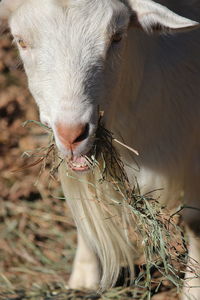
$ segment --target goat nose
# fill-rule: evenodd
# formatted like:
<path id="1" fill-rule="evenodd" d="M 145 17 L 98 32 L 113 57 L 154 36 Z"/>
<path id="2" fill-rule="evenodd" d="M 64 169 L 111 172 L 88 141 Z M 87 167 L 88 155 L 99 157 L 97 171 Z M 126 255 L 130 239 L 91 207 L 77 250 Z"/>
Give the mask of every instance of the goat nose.
<path id="1" fill-rule="evenodd" d="M 73 150 L 74 149 L 83 141 L 88 137 L 89 133 L 89 125 L 88 123 L 84 124 L 69 125 L 58 123 L 57 125 L 56 123 L 56 128 L 58 135 L 59 138 L 62 143 L 63 144 L 68 148 Z"/>

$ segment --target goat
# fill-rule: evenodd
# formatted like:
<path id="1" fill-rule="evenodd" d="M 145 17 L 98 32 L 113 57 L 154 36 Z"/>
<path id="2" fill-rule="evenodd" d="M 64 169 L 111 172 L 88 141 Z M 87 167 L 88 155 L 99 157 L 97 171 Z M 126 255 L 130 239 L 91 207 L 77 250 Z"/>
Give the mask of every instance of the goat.
<path id="1" fill-rule="evenodd" d="M 3 0 L 0 3 L 0 18 L 7 20 L 23 61 L 30 89 L 39 107 L 41 121 L 52 128 L 57 146 L 64 157 L 70 157 L 69 169 L 78 181 L 66 176 L 65 168 L 61 167 L 60 173 L 63 189 L 77 226 L 78 234 L 78 247 L 69 284 L 71 288 L 105 289 L 115 284 L 122 264 L 127 264 L 131 270 L 134 259 L 134 253 L 123 231 L 112 218 L 105 222 L 103 209 L 93 200 L 93 195 L 87 182 L 95 182 L 95 175 L 88 171 L 84 155 L 89 153 L 93 145 L 98 124 L 98 107 L 105 112 L 104 119 L 105 126 L 113 132 L 115 136 L 124 140 L 126 144 L 137 149 L 141 155 L 136 159 L 141 171 L 134 171 L 143 194 L 163 187 L 159 200 L 173 210 L 182 201 L 196 207 L 200 206 L 199 202 L 200 188 L 199 182 L 200 174 L 200 86 L 199 82 L 200 62 L 199 55 L 200 35 L 198 29 L 192 32 L 188 30 L 197 26 L 197 23 L 174 13 L 162 5 L 148 0 Z M 189 228 L 190 236 L 189 255 L 200 262 L 200 231 L 198 210 L 186 210 L 184 216 Z M 136 163 L 128 151 L 121 149 L 121 155 L 130 178 Z M 197 298 L 200 294 L 200 287 L 184 293 Z M 162 36 L 154 33 L 185 31 L 187 29 L 187 33 Z M 200 279 L 192 279 L 191 285 L 200 286 Z M 121 217 L 120 209 L 113 208 L 115 214 Z M 102 185 L 102 195 L 106 187 Z"/>

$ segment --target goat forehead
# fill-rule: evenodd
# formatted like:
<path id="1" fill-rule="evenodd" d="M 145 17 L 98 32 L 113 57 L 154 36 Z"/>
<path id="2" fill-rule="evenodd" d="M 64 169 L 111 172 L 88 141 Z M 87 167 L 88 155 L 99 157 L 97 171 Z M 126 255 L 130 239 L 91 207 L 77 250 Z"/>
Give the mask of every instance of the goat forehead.
<path id="1" fill-rule="evenodd" d="M 67 31 L 71 28 L 75 31 L 77 27 L 82 25 L 90 31 L 97 31 L 105 29 L 114 15 L 119 16 L 118 20 L 127 18 L 128 12 L 123 4 L 117 0 L 41 0 L 27 0 L 23 6 L 16 12 L 11 20 L 11 25 L 14 34 L 30 34 L 30 30 L 34 34 L 43 32 L 47 34 L 51 34 L 51 30 L 57 30 L 61 27 Z"/>

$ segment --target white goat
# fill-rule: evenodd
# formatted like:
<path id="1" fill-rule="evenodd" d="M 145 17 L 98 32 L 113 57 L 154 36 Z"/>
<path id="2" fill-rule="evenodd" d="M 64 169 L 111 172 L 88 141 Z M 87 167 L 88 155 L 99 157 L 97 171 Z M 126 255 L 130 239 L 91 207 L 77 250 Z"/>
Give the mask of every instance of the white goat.
<path id="1" fill-rule="evenodd" d="M 26 70 L 30 89 L 39 107 L 41 120 L 53 129 L 57 146 L 64 156 L 72 156 L 70 166 L 74 175 L 81 179 L 81 183 L 67 177 L 63 168 L 61 172 L 62 185 L 72 211 L 78 230 L 78 248 L 69 285 L 73 288 L 107 288 L 116 282 L 121 265 L 125 263 L 131 268 L 134 260 L 134 253 L 126 238 L 124 231 L 116 225 L 113 217 L 105 222 L 105 213 L 94 199 L 88 182 L 95 182 L 95 175 L 85 171 L 87 167 L 83 155 L 89 153 L 93 143 L 98 121 L 98 107 L 105 111 L 105 125 L 118 137 L 122 137 L 126 144 L 139 150 L 140 155 L 137 161 L 141 171 L 134 171 L 143 193 L 162 188 L 159 199 L 173 209 L 180 203 L 180 199 L 192 206 L 199 207 L 200 187 L 199 181 L 200 177 L 200 89 L 199 76 L 200 70 L 199 55 L 200 35 L 197 31 L 171 36 L 149 36 L 141 31 L 156 32 L 176 31 L 194 26 L 198 23 L 177 15 L 161 5 L 150 0 L 2 0 L 0 4 L 0 17 L 8 20 Z M 198 237 L 200 233 L 199 212 L 195 210 L 185 210 L 185 219 L 193 232 L 190 236 L 190 256 L 200 262 L 200 243 Z M 136 164 L 129 152 L 123 150 L 121 154 L 126 165 L 130 165 L 134 168 Z M 199 299 L 200 288 L 189 290 L 189 295 Z M 199 280 L 193 279 L 190 284 L 200 286 Z M 127 167 L 127 171 L 131 178 L 133 170 Z M 115 214 L 121 215 L 121 211 L 113 208 Z"/>

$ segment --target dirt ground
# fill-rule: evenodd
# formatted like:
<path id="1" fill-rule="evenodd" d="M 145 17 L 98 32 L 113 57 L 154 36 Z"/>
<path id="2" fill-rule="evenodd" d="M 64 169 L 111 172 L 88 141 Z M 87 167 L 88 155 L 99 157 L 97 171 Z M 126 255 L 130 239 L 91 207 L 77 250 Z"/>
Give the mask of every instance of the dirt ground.
<path id="1" fill-rule="evenodd" d="M 63 198 L 59 182 L 49 176 L 48 168 L 40 174 L 40 165 L 18 171 L 22 167 L 37 160 L 37 156 L 29 160 L 22 154 L 46 145 L 48 140 L 45 130 L 33 124 L 23 127 L 22 123 L 28 120 L 38 120 L 38 112 L 35 104 L 27 88 L 27 82 L 17 52 L 12 45 L 8 32 L 0 37 L 0 300 L 38 299 L 148 299 L 142 291 L 134 292 L 134 288 L 119 287 L 111 290 L 102 295 L 80 291 L 68 291 L 66 285 L 71 269 L 76 246 L 76 234 L 73 221 Z M 178 298 L 173 286 L 164 280 L 158 291 L 152 290 L 153 300 L 177 300 Z"/>

